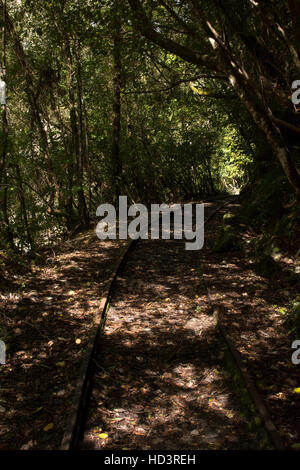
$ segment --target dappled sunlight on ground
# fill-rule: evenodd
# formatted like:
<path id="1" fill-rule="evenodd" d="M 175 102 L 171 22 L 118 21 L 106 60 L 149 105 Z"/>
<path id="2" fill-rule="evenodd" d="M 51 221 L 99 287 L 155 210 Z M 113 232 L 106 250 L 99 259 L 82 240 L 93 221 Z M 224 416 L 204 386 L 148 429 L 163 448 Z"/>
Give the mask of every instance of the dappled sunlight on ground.
<path id="1" fill-rule="evenodd" d="M 199 254 L 185 251 L 183 242 L 143 241 L 137 247 L 130 257 L 116 285 L 107 320 L 106 333 L 97 352 L 95 384 L 84 441 L 82 448 L 129 449 L 197 449 L 258 448 L 255 438 L 249 431 L 236 398 L 232 392 L 228 376 L 223 363 L 223 344 L 207 299 L 207 292 L 198 271 L 197 265 Z"/>
<path id="2" fill-rule="evenodd" d="M 119 255 L 120 243 L 116 242 L 98 240 L 93 230 L 50 251 L 45 266 L 33 266 L 30 272 L 15 287 L 15 292 L 1 292 L 1 325 L 5 326 L 10 335 L 8 339 L 8 357 L 7 364 L 1 367 L 1 379 L 0 402 L 5 412 L 1 413 L 0 448 L 7 449 L 47 448 L 49 441 L 51 448 L 58 447 L 64 430 L 66 413 L 68 409 L 84 350 L 88 342 L 91 327 L 99 321 L 99 309 L 101 300 L 108 278 Z"/>

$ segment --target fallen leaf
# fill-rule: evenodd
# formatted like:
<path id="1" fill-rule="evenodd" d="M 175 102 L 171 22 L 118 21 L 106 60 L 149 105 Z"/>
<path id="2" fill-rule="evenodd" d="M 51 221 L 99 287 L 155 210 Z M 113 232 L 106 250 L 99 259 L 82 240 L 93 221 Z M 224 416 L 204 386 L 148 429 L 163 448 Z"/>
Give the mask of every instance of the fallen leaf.
<path id="1" fill-rule="evenodd" d="M 34 410 L 32 414 L 36 414 L 37 413 L 43 409 L 43 406 L 40 407 L 35 410 Z"/>
<path id="2" fill-rule="evenodd" d="M 44 427 L 43 430 L 46 432 L 52 429 L 53 429 L 54 425 L 54 423 L 50 423 Z"/>
<path id="3" fill-rule="evenodd" d="M 65 362 L 63 361 L 59 362 L 57 362 L 56 365 L 58 367 L 64 367 L 65 366 Z"/>
<path id="4" fill-rule="evenodd" d="M 144 435 L 146 434 L 146 430 L 145 430 L 142 428 L 137 428 L 132 432 L 136 435 Z"/>

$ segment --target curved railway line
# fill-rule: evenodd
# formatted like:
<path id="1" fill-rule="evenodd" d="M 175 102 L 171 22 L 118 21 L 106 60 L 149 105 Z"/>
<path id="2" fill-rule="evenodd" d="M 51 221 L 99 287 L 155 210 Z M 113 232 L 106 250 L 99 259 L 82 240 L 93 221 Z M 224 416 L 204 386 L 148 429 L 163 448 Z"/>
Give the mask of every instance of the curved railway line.
<path id="1" fill-rule="evenodd" d="M 224 356 L 229 354 L 259 415 L 269 443 L 269 448 L 284 449 L 281 439 L 237 351 L 228 338 L 218 318 L 218 306 L 211 303 L 201 267 L 201 252 L 185 251 L 184 240 L 136 240 L 129 243 L 111 277 L 108 289 L 101 303 L 98 326 L 92 331 L 88 349 L 80 370 L 71 408 L 61 446 L 62 450 L 79 449 L 195 449 L 246 449 L 259 448 L 256 433 L 250 432 L 237 397 L 232 390 L 233 386 L 224 366 Z M 233 202 L 232 198 L 205 203 L 205 227 L 225 206 Z"/>

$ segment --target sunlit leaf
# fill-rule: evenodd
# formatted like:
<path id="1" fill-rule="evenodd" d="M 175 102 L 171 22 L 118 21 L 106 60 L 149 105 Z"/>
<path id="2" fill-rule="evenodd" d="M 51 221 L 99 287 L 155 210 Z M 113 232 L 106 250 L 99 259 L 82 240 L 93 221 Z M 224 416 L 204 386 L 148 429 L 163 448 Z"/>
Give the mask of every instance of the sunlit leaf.
<path id="1" fill-rule="evenodd" d="M 43 430 L 46 432 L 54 428 L 54 423 L 50 423 L 44 427 Z"/>

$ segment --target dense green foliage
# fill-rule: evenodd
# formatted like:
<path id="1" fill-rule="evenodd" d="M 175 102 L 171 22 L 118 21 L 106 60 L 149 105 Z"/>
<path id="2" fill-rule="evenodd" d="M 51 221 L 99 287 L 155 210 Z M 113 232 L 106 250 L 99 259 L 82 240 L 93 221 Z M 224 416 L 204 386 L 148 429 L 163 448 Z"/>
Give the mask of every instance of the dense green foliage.
<path id="1" fill-rule="evenodd" d="M 210 61 L 219 53 L 211 51 L 209 66 L 188 57 L 151 36 L 138 12 L 131 8 L 137 2 L 78 0 L 52 2 L 48 0 L 22 0 L 15 2 L 0 2 L 2 13 L 2 73 L 7 85 L 7 106 L 3 107 L 1 146 L 0 188 L 1 218 L 0 245 L 15 250 L 31 249 L 66 231 L 73 231 L 88 225 L 100 203 L 113 201 L 121 194 L 126 194 L 131 201 L 156 202 L 198 199 L 220 191 L 238 192 L 245 186 L 251 191 L 256 183 L 264 185 L 265 175 L 275 172 L 277 177 L 268 179 L 264 202 L 272 212 L 274 205 L 268 202 L 275 194 L 280 206 L 289 191 L 286 177 L 273 158 L 274 150 L 266 142 L 263 133 L 226 78 L 226 67 L 213 69 Z M 160 34 L 193 51 L 203 40 L 205 52 L 210 41 L 208 27 L 200 24 L 198 2 L 144 2 L 147 14 L 159 27 Z M 241 15 L 252 14 L 253 6 L 248 1 L 229 28 L 227 14 L 218 2 L 204 5 L 203 17 L 209 16 L 223 32 L 236 60 L 239 52 L 253 76 L 257 78 L 262 59 L 260 45 L 264 31 L 259 22 L 254 27 L 250 16 L 244 32 L 233 31 Z M 278 14 L 285 32 L 292 33 L 291 25 L 282 17 L 282 2 L 275 2 L 276 9 L 268 15 L 271 43 L 279 38 L 273 31 Z M 278 59 L 272 56 L 269 42 L 262 77 L 267 80 L 278 68 Z M 253 61 L 247 46 L 256 33 L 255 28 L 259 33 L 257 45 L 257 59 Z M 227 3 L 235 13 L 235 1 Z M 291 33 L 290 48 L 296 40 Z M 276 100 L 281 92 L 274 91 Z M 297 146 L 294 134 L 291 142 Z M 184 35 L 179 28 L 189 31 Z"/>

